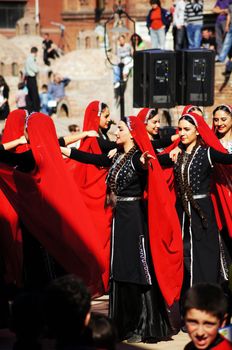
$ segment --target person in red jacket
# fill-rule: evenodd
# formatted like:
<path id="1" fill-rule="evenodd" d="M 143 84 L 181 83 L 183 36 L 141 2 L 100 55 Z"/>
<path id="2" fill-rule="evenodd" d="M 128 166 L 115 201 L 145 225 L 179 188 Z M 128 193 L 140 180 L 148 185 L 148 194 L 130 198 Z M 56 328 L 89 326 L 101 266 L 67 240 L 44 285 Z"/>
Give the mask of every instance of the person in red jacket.
<path id="1" fill-rule="evenodd" d="M 219 285 L 206 283 L 202 283 L 200 284 L 196 284 L 187 291 L 183 307 L 184 318 L 187 331 L 192 341 L 186 345 L 184 350 L 205 349 L 209 350 L 212 349 L 214 350 L 219 349 L 227 350 L 232 349 L 232 344 L 218 333 L 219 328 L 224 327 L 227 318 L 228 304 L 223 291 Z"/>

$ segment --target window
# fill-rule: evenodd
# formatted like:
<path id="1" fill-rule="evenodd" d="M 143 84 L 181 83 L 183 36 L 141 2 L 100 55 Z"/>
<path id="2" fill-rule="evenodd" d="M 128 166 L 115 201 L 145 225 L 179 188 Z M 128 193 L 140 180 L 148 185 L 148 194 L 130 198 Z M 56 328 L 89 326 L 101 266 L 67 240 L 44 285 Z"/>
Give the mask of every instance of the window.
<path id="1" fill-rule="evenodd" d="M 15 28 L 16 24 L 16 23 L 19 19 L 23 17 L 25 4 L 24 2 L 20 2 L 12 1 L 13 2 L 5 1 L 0 1 L 0 28 Z"/>

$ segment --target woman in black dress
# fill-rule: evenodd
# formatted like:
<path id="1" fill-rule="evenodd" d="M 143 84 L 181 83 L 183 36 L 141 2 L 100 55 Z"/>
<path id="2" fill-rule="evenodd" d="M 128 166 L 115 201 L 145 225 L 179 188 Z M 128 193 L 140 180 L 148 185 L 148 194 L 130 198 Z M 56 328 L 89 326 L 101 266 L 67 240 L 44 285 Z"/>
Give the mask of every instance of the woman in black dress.
<path id="1" fill-rule="evenodd" d="M 111 247 L 111 261 L 110 278 L 111 282 L 110 295 L 110 314 L 117 326 L 120 340 L 126 339 L 130 342 L 155 342 L 163 339 L 171 334 L 164 298 L 171 304 L 177 298 L 180 291 L 182 279 L 182 246 L 177 217 L 169 199 L 170 195 L 157 160 L 153 158 L 149 169 L 145 169 L 141 161 L 141 151 L 149 150 L 153 152 L 144 126 L 138 118 L 130 117 L 124 121 L 120 121 L 117 134 L 117 145 L 122 147 L 122 150 L 117 152 L 113 159 L 109 159 L 105 154 L 99 155 L 86 153 L 75 149 L 62 148 L 63 154 L 75 160 L 109 168 L 107 179 L 108 193 L 108 202 L 114 206 L 114 216 L 112 228 Z M 147 182 L 148 171 L 150 180 L 154 175 L 158 177 L 159 186 L 154 190 L 153 185 L 157 184 L 149 180 L 148 198 L 153 202 L 152 208 L 148 202 L 149 219 L 146 205 L 142 198 Z M 172 217 L 174 227 L 169 226 Z M 167 246 L 166 257 L 162 254 Z M 155 217 L 156 225 L 151 221 Z M 171 263 L 169 259 L 175 258 Z M 166 221 L 161 222 L 164 217 Z M 164 206 L 160 207 L 161 202 Z"/>
<path id="2" fill-rule="evenodd" d="M 201 282 L 219 283 L 228 278 L 228 273 L 226 264 L 223 260 L 220 251 L 220 243 L 219 232 L 212 201 L 210 197 L 212 168 L 215 163 L 228 164 L 232 164 L 232 155 L 217 151 L 219 147 L 219 142 L 202 117 L 195 113 L 189 113 L 182 116 L 179 120 L 178 128 L 183 150 L 178 156 L 176 163 L 174 165 L 175 180 L 177 187 L 177 201 L 176 205 L 182 227 L 182 231 L 184 246 L 184 265 L 185 269 L 183 291 L 184 292 L 193 284 Z M 160 155 L 159 159 L 162 165 L 167 165 L 173 163 L 168 155 Z"/>

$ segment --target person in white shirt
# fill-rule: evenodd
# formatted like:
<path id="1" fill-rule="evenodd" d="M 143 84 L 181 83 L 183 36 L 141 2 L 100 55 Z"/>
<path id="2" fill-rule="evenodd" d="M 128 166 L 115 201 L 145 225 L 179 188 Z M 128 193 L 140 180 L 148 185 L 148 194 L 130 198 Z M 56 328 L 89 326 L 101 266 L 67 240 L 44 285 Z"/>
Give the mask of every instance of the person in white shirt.
<path id="1" fill-rule="evenodd" d="M 187 46 L 186 37 L 186 32 L 184 19 L 185 7 L 186 4 L 184 0 L 177 0 L 175 4 L 175 6 L 173 16 L 173 27 L 174 45 L 174 49 L 177 50 L 185 48 Z"/>
<path id="2" fill-rule="evenodd" d="M 33 112 L 34 111 L 39 112 L 40 110 L 40 101 L 36 77 L 39 71 L 39 69 L 36 62 L 36 59 L 38 51 L 37 47 L 33 47 L 32 46 L 30 55 L 27 58 L 25 64 L 25 76 L 27 83 L 28 92 L 27 99 L 27 108 L 29 112 Z"/>

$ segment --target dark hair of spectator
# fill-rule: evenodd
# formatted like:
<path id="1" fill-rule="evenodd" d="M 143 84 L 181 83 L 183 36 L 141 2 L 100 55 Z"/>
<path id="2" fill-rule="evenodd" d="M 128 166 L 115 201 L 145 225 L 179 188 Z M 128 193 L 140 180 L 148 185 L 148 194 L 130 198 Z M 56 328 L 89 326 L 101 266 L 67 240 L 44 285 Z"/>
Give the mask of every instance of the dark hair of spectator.
<path id="1" fill-rule="evenodd" d="M 42 87 L 42 89 L 46 89 L 47 91 L 48 87 L 47 84 L 43 84 Z"/>
<path id="2" fill-rule="evenodd" d="M 7 86 L 7 84 L 3 76 L 1 74 L 0 76 L 0 86 Z"/>
<path id="3" fill-rule="evenodd" d="M 160 6 L 161 8 L 161 5 L 160 0 L 150 0 L 150 5 L 152 5 L 157 4 L 159 8 Z"/>
<path id="4" fill-rule="evenodd" d="M 48 329 L 48 331 L 60 341 L 77 340 L 81 335 L 85 328 L 85 319 L 90 310 L 90 303 L 91 299 L 90 294 L 87 290 L 82 281 L 73 275 L 67 275 L 54 280 L 47 288 L 45 294 L 45 312 Z"/>
<path id="5" fill-rule="evenodd" d="M 32 47 L 31 49 L 31 53 L 37 53 L 38 52 L 38 48 L 36 47 Z"/>
<path id="6" fill-rule="evenodd" d="M 97 348 L 107 349 L 110 350 L 114 350 L 117 340 L 117 332 L 112 320 L 108 317 L 102 314 L 98 313 L 93 313 L 92 312 L 90 321 L 89 326 L 92 332 L 93 345 Z"/>
<path id="7" fill-rule="evenodd" d="M 223 291 L 219 285 L 207 283 L 199 283 L 190 288 L 186 293 L 183 305 L 183 315 L 185 316 L 188 310 L 193 309 L 197 309 L 211 314 L 216 317 L 222 322 L 224 319 L 227 312 L 228 307 L 228 303 Z"/>
<path id="8" fill-rule="evenodd" d="M 25 83 L 23 82 L 19 82 L 18 85 L 18 89 L 20 90 L 24 89 L 25 85 Z"/>
<path id="9" fill-rule="evenodd" d="M 78 128 L 78 125 L 76 124 L 72 124 L 68 126 L 69 133 L 70 132 L 76 132 Z"/>
<path id="10" fill-rule="evenodd" d="M 143 40 L 140 35 L 136 34 L 138 33 L 133 33 L 135 34 L 132 34 L 131 38 L 130 38 L 132 45 L 140 45 L 143 41 Z M 138 39 L 138 40 L 136 43 L 136 39 Z"/>

